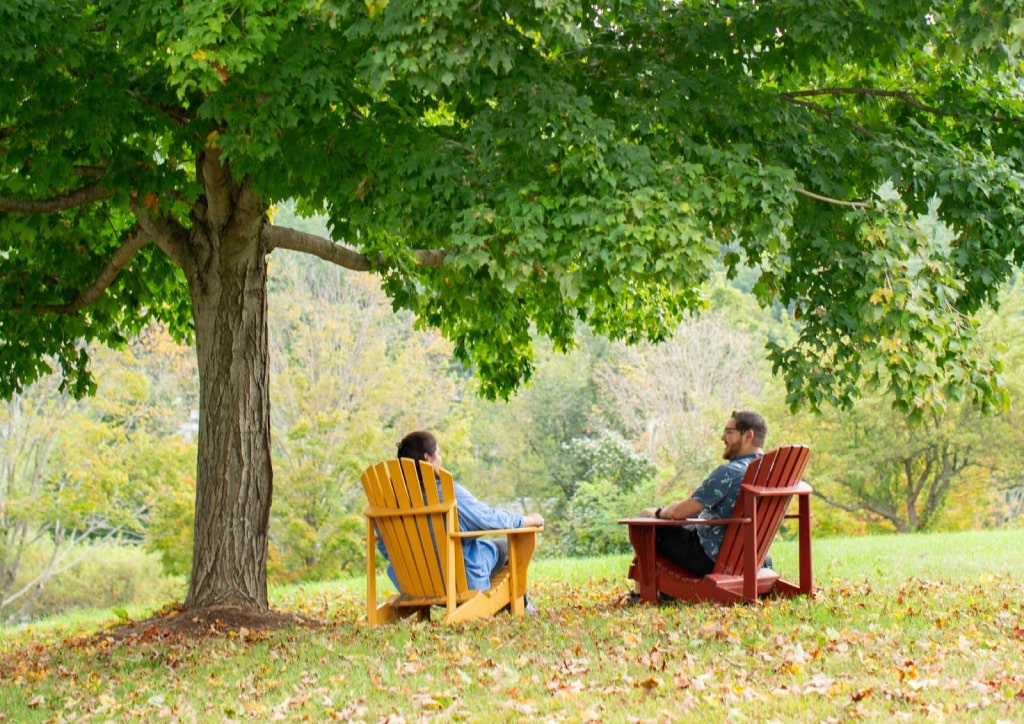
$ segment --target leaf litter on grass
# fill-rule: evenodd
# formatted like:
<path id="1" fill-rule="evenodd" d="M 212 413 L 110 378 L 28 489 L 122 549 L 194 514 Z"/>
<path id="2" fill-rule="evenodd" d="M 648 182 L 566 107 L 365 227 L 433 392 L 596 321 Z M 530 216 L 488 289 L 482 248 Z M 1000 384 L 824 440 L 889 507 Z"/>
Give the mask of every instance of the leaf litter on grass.
<path id="1" fill-rule="evenodd" d="M 695 713 L 722 720 L 835 721 L 947 720 L 1024 721 L 1024 589 L 1007 579 L 963 585 L 916 579 L 885 583 L 834 582 L 820 589 L 815 600 L 770 600 L 760 607 L 671 604 L 618 607 L 623 581 L 599 579 L 573 585 L 542 578 L 530 586 L 540 613 L 522 620 L 508 616 L 453 627 L 412 622 L 372 629 L 360 623 L 361 600 L 330 601 L 320 592 L 302 613 L 323 612 L 315 626 L 296 625 L 276 630 L 206 626 L 204 638 L 157 635 L 144 626 L 136 636 L 108 637 L 102 633 L 63 640 L 27 640 L 0 657 L 0 702 L 11 721 L 245 720 L 440 721 L 680 721 Z"/>

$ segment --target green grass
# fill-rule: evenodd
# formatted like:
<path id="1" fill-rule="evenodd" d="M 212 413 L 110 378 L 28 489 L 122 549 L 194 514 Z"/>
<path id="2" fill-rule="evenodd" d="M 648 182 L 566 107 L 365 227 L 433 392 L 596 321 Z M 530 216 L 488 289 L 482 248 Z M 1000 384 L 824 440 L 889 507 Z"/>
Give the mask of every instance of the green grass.
<path id="1" fill-rule="evenodd" d="M 371 630 L 358 622 L 364 607 L 362 578 L 272 590 L 272 606 L 323 620 L 322 627 L 215 637 L 196 643 L 154 640 L 116 646 L 88 642 L 88 635 L 118 622 L 111 611 L 52 620 L 0 631 L 0 722 L 135 721 L 212 722 L 277 719 L 285 721 L 618 721 L 669 722 L 697 718 L 707 721 L 1024 721 L 1024 530 L 815 540 L 816 598 L 725 608 L 712 605 L 616 606 L 616 599 L 627 590 L 626 556 L 583 560 L 536 560 L 531 567 L 531 592 L 541 614 L 528 619 L 497 618 L 454 628 L 410 622 Z M 782 541 L 772 549 L 777 568 L 790 578 L 795 567 L 795 545 Z"/>

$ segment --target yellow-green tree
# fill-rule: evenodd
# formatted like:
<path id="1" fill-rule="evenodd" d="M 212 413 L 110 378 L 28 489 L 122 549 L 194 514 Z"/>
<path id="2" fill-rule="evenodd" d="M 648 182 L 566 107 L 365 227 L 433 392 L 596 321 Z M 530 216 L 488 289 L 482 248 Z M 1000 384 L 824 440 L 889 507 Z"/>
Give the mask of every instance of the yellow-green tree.
<path id="1" fill-rule="evenodd" d="M 185 356 L 188 350 L 157 349 L 167 369 L 154 378 L 147 374 L 136 352 L 153 363 L 145 348 L 167 338 L 156 330 L 120 354 L 99 350 L 97 366 L 105 373 L 101 396 L 77 402 L 48 379 L 32 385 L 0 406 L 0 620 L 20 620 L 57 576 L 73 574 L 74 567 L 102 543 L 121 542 L 140 543 L 146 540 L 147 527 L 155 512 L 176 496 L 194 463 L 194 446 L 186 445 L 176 434 L 184 411 L 169 408 L 160 386 L 169 395 L 187 397 L 187 389 L 173 390 L 173 359 Z"/>
<path id="2" fill-rule="evenodd" d="M 466 379 L 452 373 L 451 346 L 434 331 L 415 331 L 412 314 L 395 314 L 374 279 L 314 260 L 288 259 L 271 266 L 270 321 L 271 379 L 277 402 L 273 409 L 276 503 L 270 519 L 270 577 L 279 581 L 328 579 L 360 568 L 365 556 L 365 535 L 362 511 L 366 503 L 359 477 L 363 467 L 394 454 L 397 441 L 412 429 L 429 428 L 439 435 L 449 451 L 450 432 L 458 429 L 457 401 L 465 395 Z"/>

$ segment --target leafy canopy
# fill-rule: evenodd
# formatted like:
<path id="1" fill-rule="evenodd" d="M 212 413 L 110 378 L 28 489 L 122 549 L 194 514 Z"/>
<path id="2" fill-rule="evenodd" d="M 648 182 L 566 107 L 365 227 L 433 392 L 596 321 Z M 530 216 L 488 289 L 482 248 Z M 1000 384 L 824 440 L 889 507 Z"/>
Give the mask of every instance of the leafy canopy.
<path id="1" fill-rule="evenodd" d="M 277 244 L 380 273 L 393 303 L 441 330 L 482 378 L 486 395 L 506 395 L 532 373 L 532 333 L 537 332 L 568 349 L 578 320 L 617 339 L 663 339 L 687 311 L 698 310 L 715 263 L 756 269 L 758 300 L 791 308 L 800 321 L 798 340 L 768 353 L 789 386 L 791 404 L 851 403 L 864 384 L 882 386 L 911 415 L 941 408 L 950 395 L 1002 406 L 994 351 L 978 346 L 972 317 L 1024 260 L 1020 64 L 1024 27 L 1015 1 L 925 2 L 810 0 L 573 3 L 428 0 L 416 3 L 324 1 L 148 2 L 144 11 L 114 0 L 10 0 L 0 10 L 0 389 L 5 396 L 38 378 L 55 358 L 73 392 L 88 392 L 92 384 L 80 339 L 117 345 L 154 317 L 189 336 L 188 290 L 173 258 L 149 242 L 171 225 L 193 228 L 207 203 L 195 174 L 199 155 L 216 151 L 266 206 L 287 198 L 329 216 L 334 236 L 358 254 L 343 256 L 338 245 L 281 234 Z"/>

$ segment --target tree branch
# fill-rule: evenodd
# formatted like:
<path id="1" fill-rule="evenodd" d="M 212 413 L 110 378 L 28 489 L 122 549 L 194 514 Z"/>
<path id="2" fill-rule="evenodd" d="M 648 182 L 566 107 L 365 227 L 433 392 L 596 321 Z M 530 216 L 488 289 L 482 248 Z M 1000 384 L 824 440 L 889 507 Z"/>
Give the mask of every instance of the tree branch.
<path id="1" fill-rule="evenodd" d="M 827 203 L 858 209 L 864 209 L 868 207 L 867 202 L 857 201 L 846 201 L 832 198 L 817 194 L 802 188 L 794 188 L 795 192 L 806 196 L 813 199 Z"/>
<path id="2" fill-rule="evenodd" d="M 113 195 L 112 191 L 102 186 L 97 182 L 81 188 L 49 199 L 31 200 L 16 199 L 0 197 L 0 211 L 10 213 L 33 214 L 41 214 L 59 212 L 97 201 L 109 198 Z"/>
<path id="3" fill-rule="evenodd" d="M 264 238 L 270 250 L 281 248 L 310 254 L 345 268 L 355 271 L 370 271 L 381 266 L 365 254 L 322 237 L 289 228 L 266 224 L 263 231 Z M 426 267 L 437 267 L 442 265 L 447 252 L 443 250 L 416 250 L 414 254 L 419 265 Z"/>
<path id="4" fill-rule="evenodd" d="M 78 552 L 70 561 L 65 561 L 75 550 L 79 543 L 93 535 L 100 527 L 91 523 L 85 531 L 77 535 L 71 530 L 69 540 L 64 548 L 64 528 L 59 520 L 54 522 L 53 528 L 55 543 L 54 549 L 43 571 L 36 575 L 19 590 L 0 600 L 0 611 L 25 595 L 32 594 L 21 606 L 16 613 L 7 618 L 11 621 L 17 621 L 27 611 L 30 604 L 41 595 L 51 578 L 55 577 L 78 565 L 83 560 L 94 553 L 95 543 Z M 124 526 L 119 525 L 109 530 L 99 538 L 98 544 L 114 539 Z"/>
<path id="5" fill-rule="evenodd" d="M 101 177 L 107 170 L 105 166 L 74 166 L 74 174 L 78 176 L 97 178 Z"/>
<path id="6" fill-rule="evenodd" d="M 826 495 L 816 488 L 811 491 L 813 496 L 821 498 L 828 504 L 832 506 L 851 513 L 866 509 L 866 506 L 862 503 L 847 504 L 832 498 Z"/>
<path id="7" fill-rule="evenodd" d="M 866 510 L 877 515 L 893 524 L 897 532 L 903 533 L 908 532 L 907 527 L 900 519 L 896 512 L 887 506 L 883 506 L 875 501 L 861 499 L 861 502 L 850 504 L 845 504 L 826 495 L 816 489 L 812 491 L 812 495 L 822 498 L 825 502 L 832 506 L 848 512 L 854 513 L 862 510 Z"/>
<path id="8" fill-rule="evenodd" d="M 179 267 L 186 270 L 189 258 L 185 251 L 188 240 L 188 232 L 174 217 L 163 217 L 155 219 L 137 209 L 136 210 L 140 229 Z"/>
<path id="9" fill-rule="evenodd" d="M 893 91 L 875 88 L 862 88 L 850 87 L 842 88 L 836 87 L 784 92 L 779 95 L 785 99 L 795 103 L 807 105 L 795 99 L 801 98 L 821 96 L 825 95 L 834 96 L 850 95 L 873 96 L 897 99 L 919 110 L 940 116 L 950 116 L 954 115 L 935 107 L 926 105 L 915 99 L 913 95 L 905 91 Z"/>
<path id="10" fill-rule="evenodd" d="M 794 93 L 800 93 L 798 92 L 780 94 L 783 98 L 794 105 L 801 106 L 807 108 L 831 119 L 837 114 L 833 111 L 819 104 L 797 99 L 793 97 Z M 847 118 L 846 120 L 855 131 L 860 134 L 869 138 L 874 138 L 875 135 L 859 124 Z"/>
<path id="11" fill-rule="evenodd" d="M 227 168 L 221 161 L 221 155 L 219 149 L 208 149 L 202 153 L 199 160 L 201 181 L 205 189 L 208 209 L 207 217 L 211 223 L 211 227 L 216 231 L 222 230 L 227 224 L 230 218 L 231 210 L 231 181 Z"/>
<path id="12" fill-rule="evenodd" d="M 100 298 L 135 253 L 151 240 L 138 225 L 127 237 L 107 262 L 94 282 L 86 289 L 81 292 L 76 299 L 66 305 L 42 305 L 28 308 L 18 305 L 12 307 L 11 311 L 29 311 L 45 313 L 73 314 L 93 303 Z"/>

